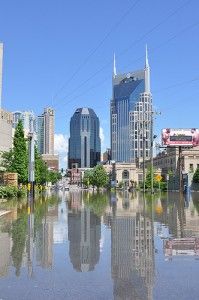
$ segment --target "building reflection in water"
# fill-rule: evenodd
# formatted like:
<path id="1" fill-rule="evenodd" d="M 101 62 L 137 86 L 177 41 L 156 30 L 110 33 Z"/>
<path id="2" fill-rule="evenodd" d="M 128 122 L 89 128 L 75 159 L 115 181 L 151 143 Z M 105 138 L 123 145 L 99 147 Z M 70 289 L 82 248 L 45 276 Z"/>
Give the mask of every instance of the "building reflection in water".
<path id="1" fill-rule="evenodd" d="M 54 230 L 54 224 L 58 218 L 58 207 L 55 199 L 55 205 L 49 205 L 47 198 L 43 197 L 37 200 L 35 204 L 24 201 L 22 204 L 16 204 L 15 208 L 11 208 L 11 212 L 0 220 L 0 276 L 5 276 L 8 274 L 9 266 L 14 266 L 16 276 L 20 276 L 21 267 L 27 267 L 30 278 L 34 274 L 33 262 L 36 257 L 37 264 L 44 268 L 51 268 L 53 263 L 53 246 L 54 240 L 53 236 Z"/>
<path id="2" fill-rule="evenodd" d="M 175 257 L 180 256 L 184 256 L 199 257 L 199 221 L 197 208 L 199 207 L 198 194 L 193 192 L 189 199 L 177 193 L 170 193 L 166 200 L 165 196 L 161 198 L 161 200 L 156 201 L 156 207 L 161 207 L 161 209 L 155 209 L 155 220 L 160 222 L 157 228 L 157 234 L 163 239 L 163 246 L 165 257 L 171 260 Z M 169 235 L 163 236 L 164 228 L 165 224 L 168 227 Z"/>
<path id="3" fill-rule="evenodd" d="M 0 277 L 3 277 L 8 275 L 8 273 L 9 267 L 12 262 L 11 256 L 12 246 L 13 245 L 12 240 L 10 234 L 12 221 L 17 219 L 17 209 L 15 208 L 14 207 L 11 213 L 7 214 L 2 218 L 0 218 Z"/>
<path id="4" fill-rule="evenodd" d="M 58 208 L 57 206 L 53 207 L 48 207 L 46 203 L 45 204 L 45 213 L 41 223 L 36 232 L 35 246 L 37 263 L 43 267 L 44 268 L 51 268 L 53 264 L 53 232 L 54 224 L 57 220 L 58 214 Z"/>
<path id="5" fill-rule="evenodd" d="M 114 299 L 152 299 L 152 295 L 154 271 L 154 250 L 153 227 L 152 219 L 146 216 L 145 211 L 146 207 L 145 206 L 144 200 L 139 202 L 138 198 L 133 199 L 129 199 L 129 193 L 127 192 L 117 194 L 117 203 L 111 200 L 110 202 L 113 203 L 113 213 L 111 221 L 111 255 L 112 277 L 114 284 Z"/>
<path id="6" fill-rule="evenodd" d="M 94 270 L 96 264 L 98 263 L 100 255 L 100 249 L 101 227 L 101 221 L 100 217 L 96 216 L 88 207 L 84 206 L 82 199 L 83 194 L 74 192 L 70 194 L 70 198 L 68 206 L 68 238 L 70 243 L 69 250 L 69 254 L 72 265 L 75 270 L 81 272 L 86 272 Z"/>

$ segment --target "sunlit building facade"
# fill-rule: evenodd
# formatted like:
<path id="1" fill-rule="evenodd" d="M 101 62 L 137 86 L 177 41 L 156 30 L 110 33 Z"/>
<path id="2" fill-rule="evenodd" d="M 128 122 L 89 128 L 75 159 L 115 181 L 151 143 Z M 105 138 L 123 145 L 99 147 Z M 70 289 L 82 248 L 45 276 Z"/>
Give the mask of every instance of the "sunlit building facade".
<path id="1" fill-rule="evenodd" d="M 54 155 L 54 110 L 51 108 L 49 107 L 44 109 L 44 113 L 41 115 L 37 117 L 37 128 L 38 150 L 40 154 L 47 154 Z"/>
<path id="2" fill-rule="evenodd" d="M 15 130 L 17 125 L 19 121 L 20 120 L 21 120 L 23 125 L 25 137 L 28 137 L 29 132 L 33 131 L 32 130 L 31 125 L 33 121 L 33 129 L 35 134 L 36 132 L 36 119 L 34 113 L 31 111 L 16 111 L 12 113 L 13 117 L 13 129 Z"/>
<path id="3" fill-rule="evenodd" d="M 0 109 L 0 151 L 9 151 L 12 147 L 12 113 L 6 111 L 2 109 Z"/>
<path id="4" fill-rule="evenodd" d="M 2 80 L 3 66 L 3 45 L 4 44 L 0 43 L 0 109 L 1 107 L 1 103 L 2 89 Z"/>
<path id="5" fill-rule="evenodd" d="M 111 118 L 111 144 L 112 160 L 119 162 L 135 162 L 138 160 L 143 160 L 143 157 L 147 158 L 150 157 L 151 126 L 152 100 L 150 90 L 150 69 L 148 61 L 147 50 L 146 51 L 146 57 L 145 68 L 142 70 L 121 74 L 116 74 L 115 60 L 114 58 L 113 87 L 113 93 L 110 108 Z"/>

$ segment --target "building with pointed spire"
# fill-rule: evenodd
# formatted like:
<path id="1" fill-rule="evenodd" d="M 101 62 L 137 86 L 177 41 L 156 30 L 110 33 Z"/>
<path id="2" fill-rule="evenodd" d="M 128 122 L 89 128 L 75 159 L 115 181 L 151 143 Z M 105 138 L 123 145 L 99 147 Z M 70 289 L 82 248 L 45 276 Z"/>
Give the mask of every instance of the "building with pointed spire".
<path id="1" fill-rule="evenodd" d="M 116 67 L 115 54 L 114 57 L 113 76 L 112 80 L 113 92 L 110 107 L 111 119 L 111 144 L 112 160 L 119 162 L 129 162 L 140 163 L 144 159 L 150 159 L 151 139 L 151 128 L 152 124 L 151 120 L 152 108 L 152 99 L 150 89 L 150 69 L 148 61 L 148 52 L 146 47 L 145 67 L 141 70 L 121 74 L 117 74 Z"/>

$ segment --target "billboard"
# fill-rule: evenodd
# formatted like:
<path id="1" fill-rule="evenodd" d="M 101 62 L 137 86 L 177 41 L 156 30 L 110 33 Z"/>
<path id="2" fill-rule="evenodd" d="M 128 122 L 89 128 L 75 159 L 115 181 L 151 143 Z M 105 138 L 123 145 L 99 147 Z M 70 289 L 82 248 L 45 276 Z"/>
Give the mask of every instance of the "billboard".
<path id="1" fill-rule="evenodd" d="M 199 146 L 199 129 L 194 128 L 190 129 L 177 129 L 167 128 L 162 130 L 162 145 L 165 146 Z"/>
<path id="2" fill-rule="evenodd" d="M 164 248 L 164 255 L 168 257 L 176 256 L 181 255 L 195 256 L 199 256 L 199 238 L 175 238 L 171 239 L 168 239 L 164 240 L 163 246 Z"/>

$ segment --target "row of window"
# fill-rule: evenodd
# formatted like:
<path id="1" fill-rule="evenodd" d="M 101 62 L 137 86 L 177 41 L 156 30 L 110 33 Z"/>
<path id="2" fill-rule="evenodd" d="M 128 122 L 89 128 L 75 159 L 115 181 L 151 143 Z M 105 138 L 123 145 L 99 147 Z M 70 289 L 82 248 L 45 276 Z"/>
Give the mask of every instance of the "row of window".
<path id="1" fill-rule="evenodd" d="M 143 150 L 137 151 L 139 150 L 135 150 L 135 158 L 142 157 L 143 157 Z M 145 150 L 145 157 L 149 157 L 150 155 L 150 150 Z M 140 156 L 139 154 L 140 152 Z"/>
<path id="2" fill-rule="evenodd" d="M 189 168 L 190 172 L 194 172 L 195 170 L 194 169 L 194 165 L 193 164 L 189 164 Z M 198 169 L 199 168 L 199 164 L 198 163 L 196 169 Z"/>

